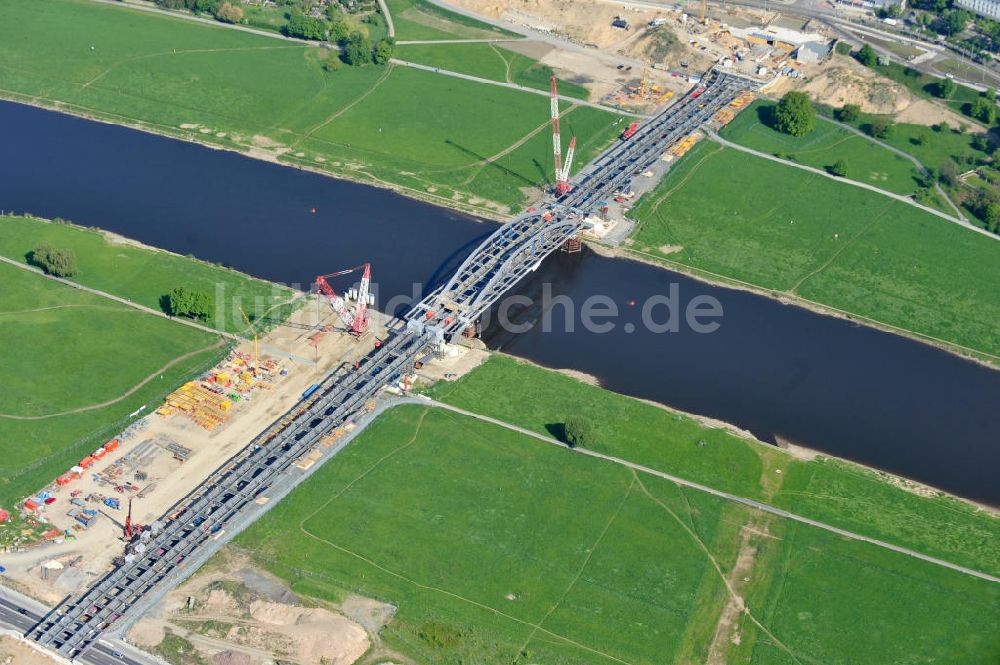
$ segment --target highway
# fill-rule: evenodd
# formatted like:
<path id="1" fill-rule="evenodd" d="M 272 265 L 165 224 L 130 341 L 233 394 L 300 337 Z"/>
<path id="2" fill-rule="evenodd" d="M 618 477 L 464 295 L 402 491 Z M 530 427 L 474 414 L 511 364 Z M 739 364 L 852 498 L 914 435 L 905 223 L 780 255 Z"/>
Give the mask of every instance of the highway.
<path id="1" fill-rule="evenodd" d="M 584 218 L 601 200 L 631 188 L 631 179 L 649 168 L 672 144 L 693 132 L 742 92 L 757 86 L 754 81 L 713 71 L 689 94 L 639 126 L 630 138 L 616 143 L 575 177 L 570 193 L 544 202 L 545 211 L 518 217 L 498 229 L 472 253 L 449 282 L 411 310 L 356 366 L 342 365 L 329 374 L 314 392 L 279 418 L 141 534 L 140 540 L 116 567 L 81 594 L 68 598 L 46 617 L 8 612 L 0 618 L 16 620 L 27 636 L 66 659 L 91 662 L 108 657 L 101 635 L 118 633 L 138 612 L 193 572 L 216 549 L 264 512 L 266 502 L 279 499 L 305 478 L 292 465 L 347 422 L 368 422 L 380 390 L 412 370 L 416 361 L 434 354 L 439 344 L 468 326 L 515 284 L 588 223 Z M 344 436 L 325 461 L 350 440 Z"/>
<path id="2" fill-rule="evenodd" d="M 21 596 L 14 597 L 11 591 L 2 588 L 0 592 L 0 623 L 25 633 L 40 621 L 49 609 L 27 597 Z M 106 644 L 102 641 L 97 643 L 82 657 L 77 661 L 90 665 L 161 665 L 159 661 L 118 641 L 113 641 Z"/>

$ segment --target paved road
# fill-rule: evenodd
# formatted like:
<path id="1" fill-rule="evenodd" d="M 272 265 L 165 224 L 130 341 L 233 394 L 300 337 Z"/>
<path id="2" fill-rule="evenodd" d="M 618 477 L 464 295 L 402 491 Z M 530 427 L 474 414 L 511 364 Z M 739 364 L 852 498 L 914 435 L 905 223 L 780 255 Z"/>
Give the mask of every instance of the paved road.
<path id="1" fill-rule="evenodd" d="M 0 261 L 18 268 L 35 273 L 49 279 L 82 291 L 114 301 L 140 311 L 198 329 L 202 331 L 212 333 L 236 341 L 241 341 L 245 339 L 235 334 L 217 330 L 190 320 L 172 317 L 162 312 L 100 290 L 84 286 L 70 280 L 49 275 L 40 269 L 6 257 L 0 256 Z"/>
<path id="2" fill-rule="evenodd" d="M 913 163 L 918 169 L 922 175 L 927 176 L 929 173 L 928 169 L 914 156 L 894 146 L 869 136 L 860 130 L 850 125 L 845 124 L 824 116 L 818 116 L 820 120 L 839 127 L 855 134 L 866 140 L 876 144 L 889 151 Z M 955 213 L 956 217 L 968 223 L 968 218 L 964 215 L 959 207 L 958 208 L 937 181 L 934 184 L 935 191 L 945 200 Z"/>
<path id="3" fill-rule="evenodd" d="M 966 219 L 957 218 L 925 205 L 919 203 L 908 197 L 889 192 L 867 184 L 846 178 L 835 176 L 821 169 L 782 159 L 768 153 L 758 151 L 724 139 L 714 132 L 708 131 L 709 138 L 721 145 L 762 158 L 813 173 L 846 184 L 868 190 L 913 206 L 931 214 L 995 240 L 1000 241 L 1000 236 L 973 225 Z"/>
<path id="4" fill-rule="evenodd" d="M 409 67 L 425 71 L 484 84 L 508 88 L 546 97 L 550 97 L 550 92 L 529 87 L 514 83 L 508 83 L 443 69 L 436 67 L 393 58 L 390 62 L 395 65 Z M 586 106 L 617 114 L 640 118 L 648 117 L 647 115 L 631 112 L 576 98 L 563 95 L 558 95 L 561 100 L 577 105 Z"/>
<path id="5" fill-rule="evenodd" d="M 568 449 L 564 443 L 533 431 L 504 421 L 429 399 L 406 398 L 403 402 L 439 408 L 500 426 L 539 440 L 580 454 L 610 462 L 724 499 L 831 532 L 843 537 L 870 544 L 985 580 L 991 582 L 1000 583 L 1000 578 L 995 576 L 920 553 L 916 551 L 849 531 L 760 502 L 723 491 L 613 456 L 582 448 Z"/>
<path id="6" fill-rule="evenodd" d="M 395 32 L 394 23 L 385 0 L 377 0 L 379 8 L 387 24 L 387 31 L 388 37 L 393 38 L 395 37 Z"/>
<path id="7" fill-rule="evenodd" d="M 7 588 L 0 587 L 0 625 L 22 634 L 29 630 L 49 612 L 51 608 L 29 597 Z M 104 639 L 77 661 L 86 665 L 163 665 L 163 661 L 119 640 Z M 116 657 L 114 653 L 120 653 L 124 657 Z"/>

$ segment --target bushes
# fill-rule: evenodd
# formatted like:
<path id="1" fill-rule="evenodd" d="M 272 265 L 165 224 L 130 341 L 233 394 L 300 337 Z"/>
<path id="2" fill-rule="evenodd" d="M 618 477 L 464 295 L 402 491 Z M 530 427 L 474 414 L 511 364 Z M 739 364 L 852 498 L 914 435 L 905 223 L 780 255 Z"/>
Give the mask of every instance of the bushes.
<path id="1" fill-rule="evenodd" d="M 845 160 L 842 159 L 837 161 L 833 164 L 827 167 L 828 172 L 833 175 L 840 177 L 845 177 L 848 172 L 848 166 Z"/>
<path id="2" fill-rule="evenodd" d="M 321 19 L 307 16 L 300 13 L 294 13 L 290 18 L 288 24 L 283 27 L 282 31 L 286 36 L 313 40 L 323 40 L 326 36 L 326 23 Z"/>
<path id="3" fill-rule="evenodd" d="M 234 24 L 239 22 L 243 17 L 243 9 L 238 6 L 234 5 L 229 2 L 223 2 L 215 12 L 215 18 L 221 22 Z"/>
<path id="4" fill-rule="evenodd" d="M 358 31 L 350 35 L 344 47 L 344 59 L 349 65 L 356 66 L 368 64 L 372 62 L 372 47 L 370 39 Z"/>
<path id="5" fill-rule="evenodd" d="M 861 107 L 857 104 L 845 104 L 840 108 L 833 112 L 836 119 L 843 122 L 850 123 L 857 121 L 861 114 Z"/>
<path id="6" fill-rule="evenodd" d="M 77 270 L 76 254 L 70 249 L 57 249 L 47 243 L 41 243 L 30 254 L 28 258 L 31 263 L 43 269 L 47 274 L 59 277 L 66 278 L 75 274 Z"/>

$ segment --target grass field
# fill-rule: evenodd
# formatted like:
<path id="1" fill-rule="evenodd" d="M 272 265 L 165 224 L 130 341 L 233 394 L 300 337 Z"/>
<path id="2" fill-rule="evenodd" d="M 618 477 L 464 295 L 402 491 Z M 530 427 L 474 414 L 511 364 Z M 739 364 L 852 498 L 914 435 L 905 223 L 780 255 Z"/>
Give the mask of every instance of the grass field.
<path id="1" fill-rule="evenodd" d="M 730 646 L 729 662 L 762 665 L 885 663 L 922 663 L 985 665 L 997 662 L 1000 650 L 1000 586 L 898 555 L 880 548 L 841 539 L 836 535 L 791 522 L 774 520 L 770 538 L 755 538 L 758 560 L 751 583 L 745 588 L 747 604 L 773 637 L 766 635 L 745 616 L 740 617 L 742 641 L 738 646 Z"/>
<path id="2" fill-rule="evenodd" d="M 949 497 L 926 498 L 897 488 L 863 467 L 824 457 L 810 462 L 794 459 L 776 448 L 751 442 L 719 429 L 708 428 L 688 417 L 589 385 L 558 373 L 528 365 L 503 356 L 494 356 L 483 366 L 455 383 L 438 384 L 431 392 L 438 399 L 475 412 L 485 414 L 549 436 L 569 415 L 585 413 L 596 428 L 595 450 L 747 497 L 762 500 L 815 519 L 995 574 L 1000 574 L 1000 520 Z"/>
<path id="3" fill-rule="evenodd" d="M 18 499 L 48 483 L 115 432 L 129 414 L 146 403 L 147 408 L 197 370 L 205 368 L 224 351 L 215 336 L 114 303 L 5 264 L 0 264 L 0 347 L 4 350 L 0 373 L 0 436 L 4 453 L 0 469 L 0 506 L 10 509 Z M 131 396 L 102 408 L 61 415 L 57 414 L 117 399 L 151 375 L 152 379 Z M 43 419 L 25 420 L 9 416 L 49 416 Z"/>
<path id="4" fill-rule="evenodd" d="M 0 5 L 0 95 L 66 110 L 314 168 L 362 181 L 397 184 L 421 196 L 485 211 L 504 206 L 515 208 L 528 199 L 522 189 L 544 183 L 535 170 L 509 172 L 495 164 L 490 180 L 476 178 L 488 158 L 509 155 L 513 161 L 548 163 L 550 152 L 536 143 L 519 144 L 528 134 L 548 121 L 547 99 L 532 94 L 401 67 L 345 67 L 327 73 L 322 66 L 330 51 L 180 19 L 77 0 L 55 0 L 41 4 L 17 2 Z M 580 141 L 611 141 L 618 116 L 583 108 Z M 50 39 L 52 29 L 65 34 L 61 40 Z M 535 76 L 527 66 L 521 75 Z"/>
<path id="5" fill-rule="evenodd" d="M 330 598 L 353 590 L 399 604 L 398 614 L 381 635 L 385 641 L 422 662 L 670 662 L 677 656 L 703 657 L 710 635 L 688 620 L 720 603 L 721 580 L 685 526 L 710 545 L 731 539 L 731 525 L 720 522 L 723 506 L 649 478 L 638 480 L 626 469 L 597 463 L 494 426 L 439 411 L 401 406 L 374 424 L 364 435 L 237 540 L 276 573 L 293 579 L 296 591 Z M 719 554 L 723 567 L 731 565 L 733 550 Z M 298 577 L 294 569 L 309 571 L 309 577 Z M 294 539 L 296 548 L 282 546 Z"/>
<path id="6" fill-rule="evenodd" d="M 397 40 L 485 39 L 508 38 L 519 38 L 521 35 L 439 7 L 423 0 L 385 0 L 394 23 Z"/>
<path id="7" fill-rule="evenodd" d="M 161 298 L 175 287 L 182 286 L 206 292 L 216 305 L 205 325 L 232 332 L 246 332 L 246 326 L 238 308 L 243 308 L 250 317 L 261 321 L 282 320 L 289 313 L 288 308 L 280 306 L 293 298 L 294 292 L 290 289 L 192 259 L 130 245 L 110 243 L 101 232 L 72 225 L 55 223 L 27 217 L 0 217 L 0 255 L 28 263 L 26 256 L 40 243 L 47 242 L 56 247 L 72 249 L 77 258 L 78 272 L 72 277 L 73 281 L 126 298 L 161 311 Z"/>
<path id="8" fill-rule="evenodd" d="M 721 133 L 724 138 L 756 150 L 773 154 L 821 169 L 828 168 L 839 160 L 844 160 L 848 167 L 846 177 L 895 193 L 906 195 L 914 193 L 919 187 L 919 172 L 912 162 L 867 139 L 828 122 L 818 121 L 816 129 L 807 136 L 799 138 L 774 130 L 765 121 L 777 104 L 765 101 L 757 101 L 734 119 Z"/>
<path id="9" fill-rule="evenodd" d="M 987 158 L 988 154 L 973 147 L 974 132 L 963 133 L 951 128 L 944 128 L 940 131 L 935 131 L 928 126 L 909 123 L 894 123 L 889 136 L 880 140 L 914 156 L 926 167 L 936 170 L 947 160 L 954 161 L 961 172 L 966 169 L 970 159 L 979 160 Z M 864 114 L 851 125 L 863 130 L 876 116 Z"/>
<path id="10" fill-rule="evenodd" d="M 894 326 L 997 356 L 1000 352 L 995 323 L 1000 319 L 1000 290 L 990 287 L 1000 279 L 1000 242 L 969 231 L 900 202 L 808 173 L 704 142 L 696 146 L 653 192 L 644 196 L 632 213 L 640 222 L 634 248 L 679 264 L 748 283 L 764 289 L 789 293 Z M 660 248 L 680 245 L 683 249 L 665 255 Z M 831 206 L 816 206 L 817 201 L 837 202 Z"/>
<path id="11" fill-rule="evenodd" d="M 235 541 L 266 567 L 289 582 L 295 592 L 325 600 L 339 600 L 353 592 L 396 604 L 397 614 L 380 635 L 386 645 L 420 662 L 609 663 L 705 662 L 727 594 L 722 579 L 736 563 L 742 525 L 753 519 L 748 509 L 663 480 L 575 454 L 488 423 L 419 406 L 403 406 L 387 414 Z M 782 663 L 792 652 L 800 663 L 922 662 L 987 663 L 998 651 L 996 633 L 1000 587 L 871 546 L 859 545 L 775 518 L 768 536 L 753 537 L 760 550 L 752 574 L 750 612 L 737 620 L 757 619 L 783 645 L 745 625 L 740 646 L 722 645 L 732 651 L 730 662 Z"/>
<path id="12" fill-rule="evenodd" d="M 492 44 L 482 43 L 468 43 L 460 44 L 447 43 L 443 44 L 424 44 L 402 45 L 397 48 L 396 58 L 498 81 L 518 84 L 542 90 L 549 90 L 549 80 L 553 73 L 551 68 L 525 56 Z M 584 86 L 560 80 L 559 87 L 560 94 L 585 99 L 589 97 L 589 92 Z"/>

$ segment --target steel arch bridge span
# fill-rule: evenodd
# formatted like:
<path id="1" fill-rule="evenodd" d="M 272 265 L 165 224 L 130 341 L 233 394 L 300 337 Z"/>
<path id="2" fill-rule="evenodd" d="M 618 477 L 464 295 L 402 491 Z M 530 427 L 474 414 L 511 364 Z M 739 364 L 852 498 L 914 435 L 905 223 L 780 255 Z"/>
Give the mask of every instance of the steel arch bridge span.
<path id="1" fill-rule="evenodd" d="M 404 317 L 419 327 L 437 328 L 440 336 L 460 332 L 473 325 L 480 315 L 495 303 L 507 289 L 527 274 L 537 268 L 541 261 L 587 224 L 574 213 L 567 216 L 555 214 L 534 214 L 522 216 L 502 226 L 482 242 L 465 260 L 448 283 L 432 292 Z"/>
<path id="2" fill-rule="evenodd" d="M 489 277 L 485 285 L 480 288 L 477 294 L 466 308 L 464 315 L 466 325 L 470 324 L 480 317 L 483 313 L 501 299 L 504 294 L 527 274 L 536 270 L 544 259 L 558 249 L 587 224 L 578 218 L 569 218 L 547 223 L 544 227 L 526 238 L 508 253 L 505 259 Z"/>

